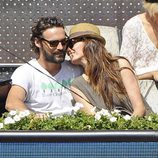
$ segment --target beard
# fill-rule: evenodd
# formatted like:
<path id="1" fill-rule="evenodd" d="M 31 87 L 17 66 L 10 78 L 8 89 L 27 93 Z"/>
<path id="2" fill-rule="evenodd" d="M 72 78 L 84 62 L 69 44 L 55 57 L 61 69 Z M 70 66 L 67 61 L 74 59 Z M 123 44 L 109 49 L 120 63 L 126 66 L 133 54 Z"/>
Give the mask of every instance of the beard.
<path id="1" fill-rule="evenodd" d="M 60 64 L 60 63 L 64 62 L 66 54 L 66 51 L 64 50 L 59 50 L 55 51 L 51 54 L 47 52 L 44 50 L 43 49 L 43 54 L 44 56 L 46 61 L 52 63 Z"/>

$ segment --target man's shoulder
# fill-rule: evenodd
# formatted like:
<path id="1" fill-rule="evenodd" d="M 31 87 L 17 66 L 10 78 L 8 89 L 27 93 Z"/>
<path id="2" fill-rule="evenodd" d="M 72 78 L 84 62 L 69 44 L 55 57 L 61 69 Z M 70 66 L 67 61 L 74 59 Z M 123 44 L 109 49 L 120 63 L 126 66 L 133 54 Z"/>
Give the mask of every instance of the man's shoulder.
<path id="1" fill-rule="evenodd" d="M 19 66 L 14 72 L 15 73 L 26 73 L 30 71 L 30 69 L 32 69 L 30 65 L 30 63 L 33 61 L 31 60 L 27 63 L 25 63 Z"/>
<path id="2" fill-rule="evenodd" d="M 68 67 L 74 69 L 81 69 L 81 66 L 72 64 L 70 60 L 65 60 L 63 63 L 64 67 Z"/>
<path id="3" fill-rule="evenodd" d="M 62 64 L 62 66 L 65 72 L 73 73 L 77 75 L 77 76 L 81 74 L 82 74 L 83 70 L 83 68 L 81 66 L 72 64 L 71 61 L 65 60 Z"/>
<path id="4" fill-rule="evenodd" d="M 71 62 L 70 60 L 66 60 L 62 63 L 65 67 L 66 66 L 74 67 L 74 66 Z"/>

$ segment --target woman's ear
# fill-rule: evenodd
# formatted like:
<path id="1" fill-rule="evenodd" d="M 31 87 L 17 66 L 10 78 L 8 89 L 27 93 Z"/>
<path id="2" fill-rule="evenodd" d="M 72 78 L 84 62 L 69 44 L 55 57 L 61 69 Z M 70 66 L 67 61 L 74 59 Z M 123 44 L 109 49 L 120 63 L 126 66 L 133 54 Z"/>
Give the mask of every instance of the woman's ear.
<path id="1" fill-rule="evenodd" d="M 39 48 L 41 48 L 42 47 L 41 42 L 38 38 L 35 38 L 35 45 Z"/>

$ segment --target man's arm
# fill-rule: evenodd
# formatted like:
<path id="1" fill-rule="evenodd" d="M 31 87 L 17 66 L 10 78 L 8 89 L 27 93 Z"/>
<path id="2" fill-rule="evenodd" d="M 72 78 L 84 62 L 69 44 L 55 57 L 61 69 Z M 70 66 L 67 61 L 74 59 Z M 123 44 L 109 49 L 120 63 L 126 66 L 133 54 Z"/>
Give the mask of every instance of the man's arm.
<path id="1" fill-rule="evenodd" d="M 7 101 L 6 99 L 6 104 L 5 108 L 9 111 L 14 110 L 20 110 L 18 111 L 26 110 L 27 108 L 25 104 L 24 103 L 25 98 L 26 96 L 26 92 L 22 87 L 15 85 L 13 85 L 10 90 L 8 94 Z"/>

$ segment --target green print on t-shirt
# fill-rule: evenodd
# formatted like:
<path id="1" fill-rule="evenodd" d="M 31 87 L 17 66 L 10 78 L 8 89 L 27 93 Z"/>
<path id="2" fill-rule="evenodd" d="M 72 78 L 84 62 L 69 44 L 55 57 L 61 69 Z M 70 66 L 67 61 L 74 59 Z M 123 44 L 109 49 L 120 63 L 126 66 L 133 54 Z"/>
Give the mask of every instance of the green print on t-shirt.
<path id="1" fill-rule="evenodd" d="M 64 87 L 69 87 L 72 81 L 72 79 L 67 79 L 69 80 L 62 80 L 61 84 L 63 85 L 58 84 L 59 83 L 49 83 L 51 82 L 47 83 L 42 82 L 41 84 L 41 88 L 43 91 L 50 90 L 52 91 L 53 90 L 61 88 L 63 86 L 61 85 L 66 86 Z"/>

